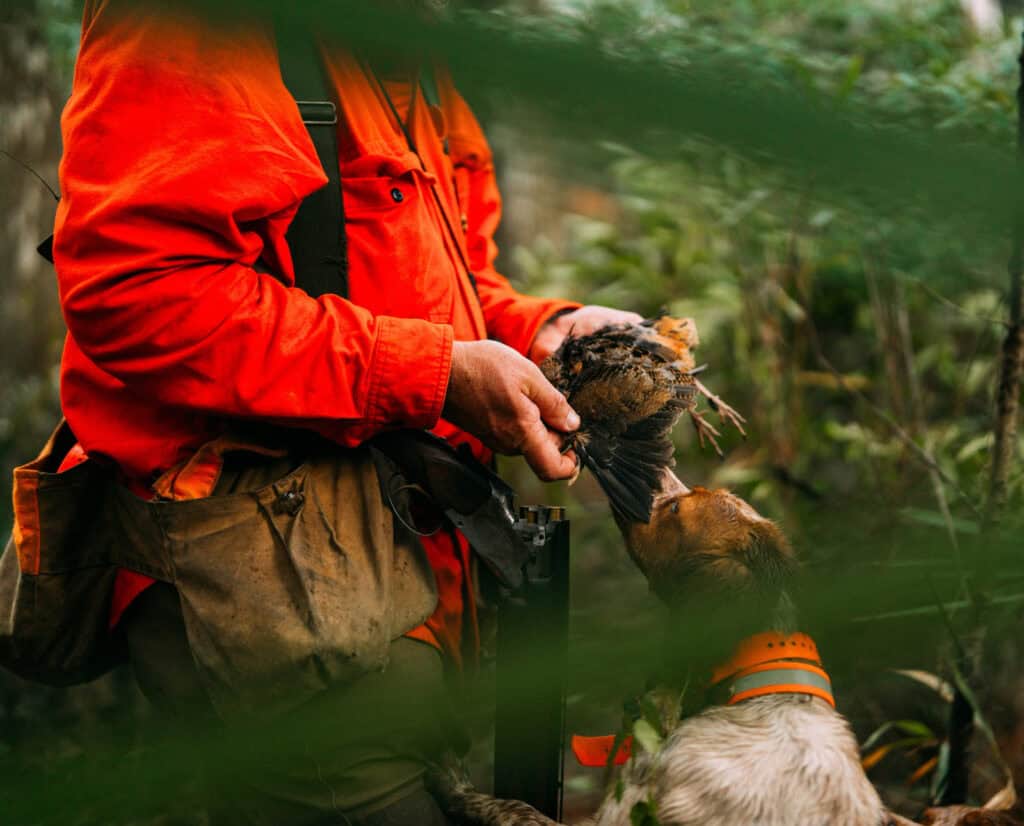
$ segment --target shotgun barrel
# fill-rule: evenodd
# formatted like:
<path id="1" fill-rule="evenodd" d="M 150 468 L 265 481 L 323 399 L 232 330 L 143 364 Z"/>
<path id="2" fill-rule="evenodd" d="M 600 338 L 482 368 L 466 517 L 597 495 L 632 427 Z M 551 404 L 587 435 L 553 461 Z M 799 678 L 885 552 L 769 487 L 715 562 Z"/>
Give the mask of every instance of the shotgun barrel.
<path id="1" fill-rule="evenodd" d="M 494 790 L 497 797 L 523 800 L 553 820 L 561 820 L 569 616 L 569 569 L 570 525 L 561 507 L 533 506 L 520 508 L 516 528 L 532 548 L 521 588 L 504 591 L 498 610 L 496 685 L 495 764 Z"/>

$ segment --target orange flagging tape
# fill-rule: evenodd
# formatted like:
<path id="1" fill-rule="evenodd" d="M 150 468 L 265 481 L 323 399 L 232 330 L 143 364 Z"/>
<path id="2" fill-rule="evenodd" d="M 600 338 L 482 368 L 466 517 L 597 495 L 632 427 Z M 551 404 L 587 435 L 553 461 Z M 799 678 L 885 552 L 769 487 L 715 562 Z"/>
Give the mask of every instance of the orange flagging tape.
<path id="1" fill-rule="evenodd" d="M 587 767 L 602 767 L 606 766 L 615 741 L 615 735 L 597 736 L 589 736 L 573 735 L 571 739 L 571 746 L 574 754 L 580 764 Z M 614 765 L 622 765 L 630 758 L 632 751 L 632 736 L 627 736 L 621 741 L 614 760 Z"/>

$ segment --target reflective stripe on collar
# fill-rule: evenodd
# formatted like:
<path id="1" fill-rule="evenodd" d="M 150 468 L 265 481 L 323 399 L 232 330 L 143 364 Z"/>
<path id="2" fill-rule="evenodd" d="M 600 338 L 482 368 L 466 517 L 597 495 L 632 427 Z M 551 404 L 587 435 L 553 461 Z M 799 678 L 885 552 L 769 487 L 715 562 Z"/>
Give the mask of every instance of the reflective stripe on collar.
<path id="1" fill-rule="evenodd" d="M 819 669 L 812 670 L 798 667 L 789 667 L 790 663 L 780 663 L 778 667 L 747 674 L 736 679 L 728 686 L 729 699 L 725 703 L 731 705 L 753 697 L 784 693 L 799 693 L 817 696 L 835 706 L 830 679 Z"/>
<path id="2" fill-rule="evenodd" d="M 723 702 L 730 705 L 755 697 L 773 694 L 795 693 L 816 696 L 835 706 L 830 680 L 823 668 L 814 642 L 808 635 L 800 633 L 788 634 L 773 631 L 756 634 L 741 641 L 731 658 L 714 670 L 711 682 L 712 693 L 722 698 Z"/>

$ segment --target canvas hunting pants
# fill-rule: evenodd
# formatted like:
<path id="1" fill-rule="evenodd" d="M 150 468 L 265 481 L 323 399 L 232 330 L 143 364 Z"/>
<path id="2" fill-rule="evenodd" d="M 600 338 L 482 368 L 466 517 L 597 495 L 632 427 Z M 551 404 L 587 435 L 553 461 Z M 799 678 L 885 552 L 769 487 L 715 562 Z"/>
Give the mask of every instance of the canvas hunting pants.
<path id="1" fill-rule="evenodd" d="M 444 749 L 451 720 L 440 655 L 429 646 L 403 637 L 391 643 L 388 667 L 331 690 L 293 710 L 262 723 L 239 726 L 222 722 L 208 699 L 187 642 L 177 590 L 165 583 L 156 583 L 131 605 L 121 622 L 140 687 L 173 737 L 195 737 L 196 776 L 214 824 L 249 824 L 267 826 L 445 826 L 448 822 L 424 787 L 425 762 Z"/>

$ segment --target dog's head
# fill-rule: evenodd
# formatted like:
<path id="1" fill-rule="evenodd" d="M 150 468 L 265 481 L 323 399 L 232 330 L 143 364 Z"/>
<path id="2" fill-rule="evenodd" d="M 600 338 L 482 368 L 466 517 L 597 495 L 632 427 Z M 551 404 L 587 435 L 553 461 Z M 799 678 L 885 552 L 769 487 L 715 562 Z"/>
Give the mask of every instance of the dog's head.
<path id="1" fill-rule="evenodd" d="M 750 593 L 770 597 L 779 594 L 796 568 L 796 560 L 789 542 L 775 523 L 763 517 L 745 501 L 723 489 L 687 488 L 676 480 L 656 499 L 649 523 L 620 523 L 631 556 L 647 578 L 653 592 L 672 607 L 693 593 Z"/>

